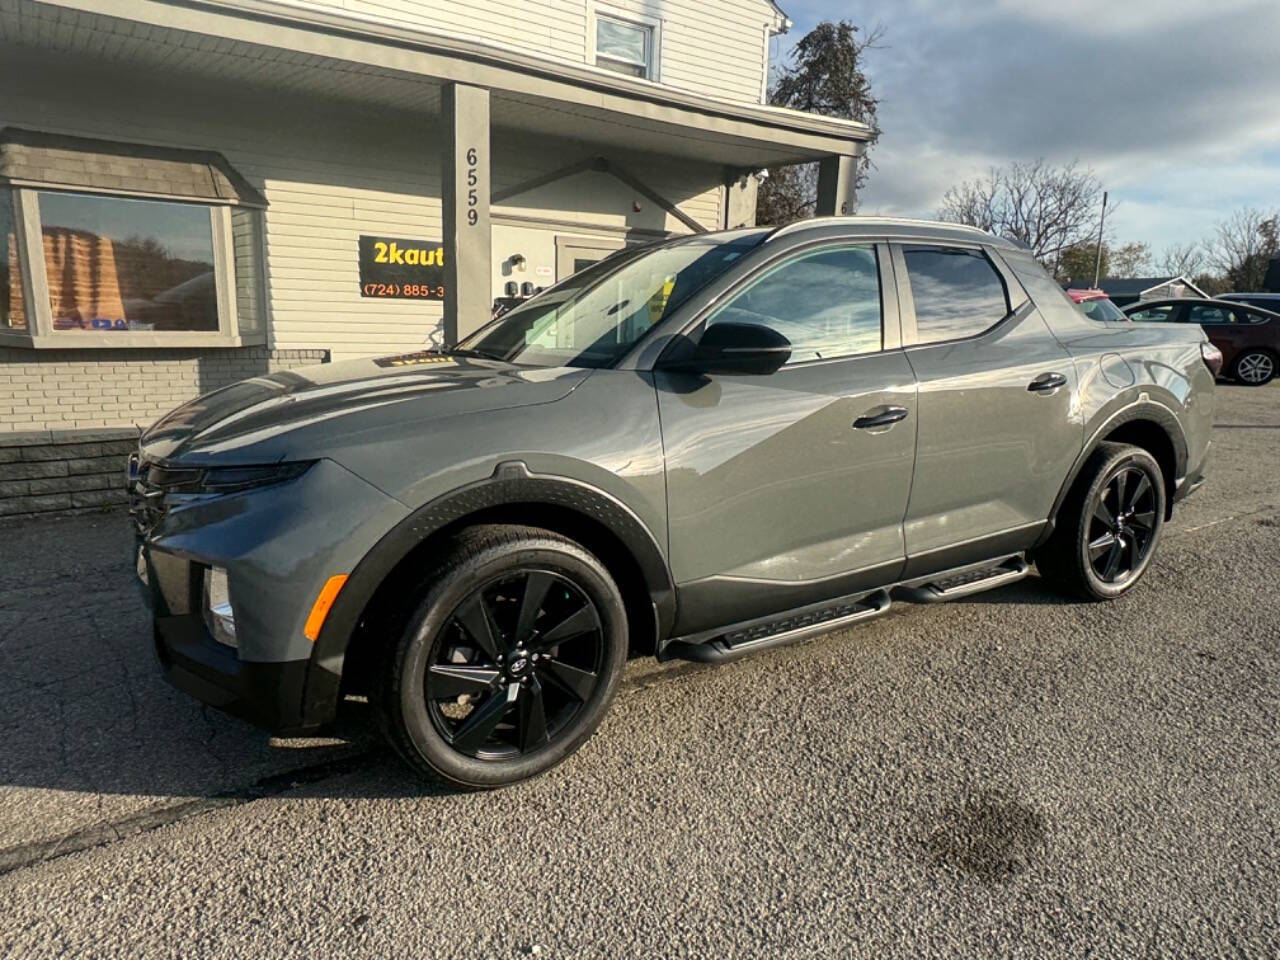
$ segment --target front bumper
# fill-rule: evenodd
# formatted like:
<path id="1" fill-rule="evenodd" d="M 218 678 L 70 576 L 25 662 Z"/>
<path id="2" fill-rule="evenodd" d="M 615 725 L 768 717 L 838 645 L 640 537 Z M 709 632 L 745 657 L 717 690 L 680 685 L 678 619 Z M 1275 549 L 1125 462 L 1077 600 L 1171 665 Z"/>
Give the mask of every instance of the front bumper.
<path id="1" fill-rule="evenodd" d="M 338 465 L 323 459 L 300 477 L 288 482 L 216 497 L 155 497 L 134 516 L 143 518 L 135 540 L 135 565 L 152 618 L 155 647 L 166 680 L 200 700 L 277 733 L 305 733 L 331 720 L 336 710 L 342 662 L 320 663 L 303 628 L 320 589 L 330 576 L 351 571 L 371 546 L 407 513 L 402 505 Z M 211 634 L 202 618 L 204 573 L 210 565 L 226 569 L 236 624 L 236 648 L 220 643 Z"/>
<path id="2" fill-rule="evenodd" d="M 153 549 L 140 535 L 136 540 L 137 569 L 143 596 L 152 613 L 155 651 L 165 679 L 194 698 L 271 731 L 282 734 L 309 732 L 330 718 L 307 709 L 306 690 L 310 658 L 271 662 L 243 661 L 236 650 L 217 641 L 206 627 L 201 611 L 204 564 Z"/>
<path id="3" fill-rule="evenodd" d="M 187 617 L 156 620 L 154 627 L 155 648 L 164 676 L 169 683 L 200 701 L 275 733 L 287 735 L 311 732 L 324 722 L 325 717 L 308 717 L 303 707 L 309 660 L 268 663 L 241 662 L 233 651 L 217 643 L 208 633 L 200 619 Z"/>

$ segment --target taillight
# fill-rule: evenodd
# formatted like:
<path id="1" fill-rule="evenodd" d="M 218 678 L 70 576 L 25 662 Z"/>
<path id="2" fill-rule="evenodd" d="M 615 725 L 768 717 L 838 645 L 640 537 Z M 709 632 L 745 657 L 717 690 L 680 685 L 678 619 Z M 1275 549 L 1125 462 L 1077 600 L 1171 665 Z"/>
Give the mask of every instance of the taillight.
<path id="1" fill-rule="evenodd" d="M 1200 351 L 1205 364 L 1215 378 L 1219 375 L 1223 365 L 1223 354 L 1215 345 L 1210 342 L 1206 341 L 1200 344 Z"/>

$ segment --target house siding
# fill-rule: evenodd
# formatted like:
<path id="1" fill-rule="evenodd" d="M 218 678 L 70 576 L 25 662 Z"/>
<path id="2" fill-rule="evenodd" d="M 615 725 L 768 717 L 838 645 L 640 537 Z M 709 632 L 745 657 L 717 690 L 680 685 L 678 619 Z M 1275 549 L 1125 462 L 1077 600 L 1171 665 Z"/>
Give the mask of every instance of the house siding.
<path id="1" fill-rule="evenodd" d="M 354 110 L 347 104 L 281 95 L 264 111 L 260 91 L 226 85 L 196 113 L 190 107 L 205 91 L 164 76 L 108 77 L 67 68 L 55 76 L 27 70 L 16 60 L 0 67 L 0 81 L 12 94 L 0 106 L 0 126 L 13 125 L 84 136 L 218 151 L 268 199 L 264 216 L 265 292 L 271 348 L 283 350 L 330 350 L 333 360 L 421 349 L 439 340 L 443 309 L 439 302 L 361 298 L 356 247 L 361 233 L 437 240 L 442 234 L 438 143 L 442 138 L 437 117 L 393 111 Z M 624 159 L 628 169 L 710 229 L 716 227 L 720 204 L 719 171 L 713 166 L 640 155 Z M 540 218 L 597 225 L 622 231 L 635 224 L 632 190 L 615 181 L 594 184 L 588 193 L 550 193 L 545 199 L 514 198 L 519 213 Z M 497 133 L 493 158 L 495 190 L 599 152 L 589 145 Z M 687 232 L 688 228 L 669 215 L 655 216 L 647 200 L 642 226 L 658 231 Z M 232 227 L 238 267 L 248 259 L 248 236 Z M 237 306 L 256 320 L 253 304 L 241 285 Z M 117 109 L 121 101 L 132 105 L 127 113 Z"/>
<path id="2" fill-rule="evenodd" d="M 585 64 L 594 46 L 594 14 L 612 12 L 661 22 L 660 81 L 664 85 L 741 102 L 759 102 L 764 84 L 764 29 L 777 18 L 773 8 L 762 0 L 513 0 L 506 2 L 477 0 L 304 0 L 312 6 L 482 40 L 572 63 Z"/>

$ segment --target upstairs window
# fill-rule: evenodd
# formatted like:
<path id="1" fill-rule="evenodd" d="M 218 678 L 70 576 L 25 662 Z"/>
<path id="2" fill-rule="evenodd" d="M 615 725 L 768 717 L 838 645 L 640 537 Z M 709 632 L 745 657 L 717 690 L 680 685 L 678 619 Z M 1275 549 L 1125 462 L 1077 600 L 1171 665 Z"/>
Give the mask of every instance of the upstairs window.
<path id="1" fill-rule="evenodd" d="M 605 16 L 596 16 L 595 65 L 616 72 L 644 79 L 655 79 L 655 42 L 656 30 L 653 25 Z"/>

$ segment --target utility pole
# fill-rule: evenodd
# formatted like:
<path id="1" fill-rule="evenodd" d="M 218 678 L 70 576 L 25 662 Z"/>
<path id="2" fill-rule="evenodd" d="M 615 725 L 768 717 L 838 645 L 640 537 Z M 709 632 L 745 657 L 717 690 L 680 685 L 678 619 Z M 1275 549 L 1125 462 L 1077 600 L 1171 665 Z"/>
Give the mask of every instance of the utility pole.
<path id="1" fill-rule="evenodd" d="M 1104 229 L 1105 225 L 1105 217 L 1108 198 L 1108 193 L 1104 191 L 1100 221 L 1095 268 L 1095 275 L 1093 287 L 1096 290 L 1100 281 L 1100 270 Z"/>

